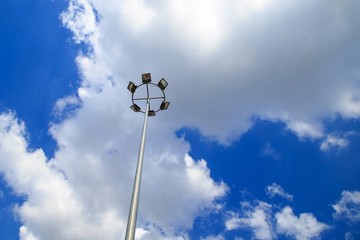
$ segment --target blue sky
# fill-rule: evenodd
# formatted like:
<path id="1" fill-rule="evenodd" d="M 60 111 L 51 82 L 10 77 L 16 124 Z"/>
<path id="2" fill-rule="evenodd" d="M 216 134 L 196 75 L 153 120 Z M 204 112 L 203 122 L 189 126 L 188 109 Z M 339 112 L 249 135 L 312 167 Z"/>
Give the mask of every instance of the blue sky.
<path id="1" fill-rule="evenodd" d="M 130 111 L 131 96 L 126 87 L 129 81 L 140 83 L 141 73 L 151 72 L 154 80 L 164 78 L 168 80 L 167 97 L 171 103 L 169 110 L 160 113 L 149 121 L 137 232 L 138 239 L 216 239 L 339 239 L 354 240 L 360 238 L 360 136 L 359 40 L 360 34 L 359 4 L 356 0 L 336 1 L 294 1 L 272 0 L 240 1 L 211 1 L 79 0 L 61 1 L 57 0 L 15 1 L 5 0 L 0 3 L 0 80 L 0 238 L 29 240 L 40 239 L 120 239 L 124 236 L 143 117 Z"/>

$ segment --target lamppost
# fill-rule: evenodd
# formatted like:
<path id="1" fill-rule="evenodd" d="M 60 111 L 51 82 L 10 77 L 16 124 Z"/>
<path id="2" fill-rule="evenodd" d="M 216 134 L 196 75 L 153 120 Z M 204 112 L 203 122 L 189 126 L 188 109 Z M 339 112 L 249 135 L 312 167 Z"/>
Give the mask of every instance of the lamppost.
<path id="1" fill-rule="evenodd" d="M 145 114 L 144 120 L 141 140 L 137 164 L 134 182 L 131 202 L 128 219 L 127 227 L 126 231 L 125 240 L 134 240 L 135 234 L 137 215 L 139 199 L 141 180 L 143 161 L 145 142 L 147 126 L 147 122 L 148 116 L 155 116 L 158 111 L 166 110 L 169 106 L 170 102 L 166 102 L 165 93 L 164 91 L 168 84 L 163 77 L 157 84 L 151 82 L 151 73 L 146 73 L 142 75 L 142 83 L 138 87 L 132 82 L 130 81 L 127 88 L 132 94 L 132 102 L 133 104 L 129 107 L 135 112 L 141 112 Z M 151 109 L 150 100 L 161 101 L 159 108 L 157 110 Z M 142 110 L 136 102 L 146 102 L 145 110 Z M 151 96 L 150 92 L 153 90 L 157 90 L 158 94 L 160 93 L 160 96 Z M 140 91 L 141 96 L 137 95 Z"/>

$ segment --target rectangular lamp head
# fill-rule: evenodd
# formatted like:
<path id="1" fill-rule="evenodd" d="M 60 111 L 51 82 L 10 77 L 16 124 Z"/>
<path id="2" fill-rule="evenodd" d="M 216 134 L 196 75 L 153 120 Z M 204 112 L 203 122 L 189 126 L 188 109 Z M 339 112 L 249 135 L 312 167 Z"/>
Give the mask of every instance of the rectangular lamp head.
<path id="1" fill-rule="evenodd" d="M 149 110 L 148 112 L 148 116 L 155 116 L 156 114 L 154 110 Z"/>
<path id="2" fill-rule="evenodd" d="M 131 93 L 134 93 L 137 87 L 134 83 L 130 81 L 127 88 Z"/>
<path id="3" fill-rule="evenodd" d="M 140 112 L 140 107 L 138 105 L 134 104 L 133 105 L 129 107 L 135 112 Z"/>
<path id="4" fill-rule="evenodd" d="M 163 78 L 159 81 L 158 86 L 159 88 L 163 90 L 165 90 L 165 88 L 166 88 L 168 84 L 166 80 Z"/>
<path id="5" fill-rule="evenodd" d="M 170 102 L 165 101 L 163 102 L 162 102 L 160 106 L 160 110 L 164 110 L 168 109 Z"/>
<path id="6" fill-rule="evenodd" d="M 151 74 L 149 73 L 146 73 L 142 74 L 142 81 L 144 84 L 152 82 L 151 81 Z"/>

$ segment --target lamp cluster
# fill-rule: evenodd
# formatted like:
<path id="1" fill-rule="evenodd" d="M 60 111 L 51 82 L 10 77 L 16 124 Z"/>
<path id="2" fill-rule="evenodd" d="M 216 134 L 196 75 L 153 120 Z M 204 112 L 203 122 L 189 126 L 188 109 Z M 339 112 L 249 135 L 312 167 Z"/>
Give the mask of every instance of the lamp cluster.
<path id="1" fill-rule="evenodd" d="M 147 116 L 155 116 L 156 112 L 168 109 L 170 102 L 166 101 L 165 99 L 165 95 L 164 91 L 168 85 L 167 81 L 163 78 L 161 78 L 159 82 L 157 84 L 151 83 L 151 74 L 149 73 L 145 73 L 143 74 L 142 75 L 142 84 L 138 86 L 134 83 L 130 81 L 127 88 L 132 94 L 132 99 L 133 103 L 134 104 L 129 107 L 135 112 L 143 112 L 140 107 L 136 104 L 135 105 L 134 100 L 148 100 L 148 101 L 152 99 L 163 99 L 158 110 L 149 110 L 147 114 L 149 115 Z M 157 86 L 161 91 L 162 91 L 163 95 L 162 97 L 150 97 L 149 95 L 149 91 L 148 86 L 149 84 Z M 146 98 L 144 98 L 134 99 L 134 94 L 139 87 L 143 86 L 144 85 L 145 85 L 147 89 L 147 94 Z"/>

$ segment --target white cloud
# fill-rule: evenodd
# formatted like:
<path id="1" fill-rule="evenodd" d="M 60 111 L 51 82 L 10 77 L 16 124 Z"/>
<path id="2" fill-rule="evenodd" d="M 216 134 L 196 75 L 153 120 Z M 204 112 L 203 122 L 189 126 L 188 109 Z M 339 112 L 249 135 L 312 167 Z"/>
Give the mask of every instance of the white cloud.
<path id="1" fill-rule="evenodd" d="M 319 237 L 321 233 L 329 228 L 329 226 L 323 223 L 317 221 L 317 220 L 312 214 L 308 213 L 303 213 L 298 217 L 294 214 L 291 208 L 287 206 L 280 212 L 275 214 L 276 222 L 277 232 L 288 236 L 293 237 L 297 240 L 307 240 Z"/>
<path id="2" fill-rule="evenodd" d="M 320 148 L 323 151 L 328 151 L 331 149 L 338 149 L 340 150 L 346 148 L 349 144 L 349 140 L 348 140 L 344 137 L 340 137 L 335 135 L 329 134 L 323 142 L 321 143 Z"/>
<path id="3" fill-rule="evenodd" d="M 334 216 L 336 218 L 343 218 L 349 220 L 353 222 L 357 222 L 360 221 L 360 192 L 358 191 L 352 191 L 354 192 L 347 191 L 343 191 L 341 195 L 341 198 L 339 202 L 333 205 L 332 206 L 335 211 Z"/>
<path id="4" fill-rule="evenodd" d="M 274 198 L 275 196 L 279 196 L 288 200 L 291 201 L 293 200 L 293 196 L 292 195 L 287 193 L 281 186 L 275 183 L 271 183 L 273 184 L 267 186 L 265 189 L 266 193 L 270 198 Z"/>
<path id="5" fill-rule="evenodd" d="M 265 202 L 257 201 L 253 205 L 248 202 L 242 202 L 242 210 L 238 213 L 234 212 L 230 212 L 230 217 L 225 221 L 226 230 L 249 229 L 253 232 L 252 238 L 261 240 L 262 239 L 276 239 L 282 235 L 299 240 L 308 240 L 320 237 L 321 234 L 330 227 L 327 225 L 318 221 L 312 213 L 302 213 L 299 217 L 295 216 L 292 209 L 288 206 L 284 207 L 281 211 L 275 213 L 271 210 L 277 208 Z"/>
<path id="6" fill-rule="evenodd" d="M 19 236 L 21 240 L 40 240 L 36 237 L 30 232 L 28 230 L 25 226 L 21 226 L 19 230 Z"/>
<path id="7" fill-rule="evenodd" d="M 21 239 L 107 239 L 117 239 L 122 237 L 126 224 L 137 149 L 139 139 L 131 136 L 139 132 L 127 132 L 132 126 L 117 124 L 117 118 L 96 118 L 99 108 L 90 106 L 98 101 L 84 101 L 84 107 L 78 110 L 76 115 L 53 127 L 52 133 L 60 145 L 54 159 L 47 160 L 42 150 L 28 151 L 24 124 L 18 121 L 13 114 L 0 114 L 0 133 L 2 141 L 0 145 L 0 171 L 4 173 L 4 178 L 17 194 L 26 196 L 26 201 L 14 210 L 24 224 L 20 231 Z M 149 131 L 149 141 L 145 162 L 139 214 L 139 226 L 143 225 L 155 224 L 158 228 L 146 229 L 150 233 L 143 239 L 178 239 L 191 228 L 193 219 L 204 211 L 213 210 L 217 211 L 216 199 L 224 196 L 227 188 L 225 184 L 214 182 L 204 160 L 196 161 L 187 156 L 188 145 L 169 133 L 155 135 L 153 131 Z"/>
<path id="8" fill-rule="evenodd" d="M 167 235 L 165 236 L 163 232 L 157 227 L 153 225 L 149 226 L 147 226 L 146 229 L 142 228 L 137 228 L 136 230 L 135 239 L 138 240 L 155 240 L 159 239 L 168 240 L 189 240 L 189 237 L 185 234 L 181 235 L 183 236 L 176 235 L 178 236 L 171 235 L 173 236 Z"/>
<path id="9" fill-rule="evenodd" d="M 311 123 L 307 121 L 288 120 L 284 120 L 288 122 L 287 123 L 288 128 L 296 133 L 301 138 L 307 138 L 305 137 L 312 138 L 319 138 L 323 136 L 323 127 L 318 123 Z"/>
<path id="10" fill-rule="evenodd" d="M 93 38 L 96 33 L 96 16 L 91 5 L 85 0 L 73 0 L 69 1 L 69 5 L 66 13 L 61 14 L 60 18 L 61 18 L 68 28 L 72 31 L 74 35 L 73 40 L 77 43 L 84 42 L 88 43 L 93 42 Z"/>
<path id="11" fill-rule="evenodd" d="M 54 112 L 55 116 L 61 117 L 64 113 L 68 113 L 72 110 L 74 111 L 76 107 L 79 107 L 79 100 L 77 97 L 73 96 L 68 96 L 57 100 L 57 101 L 54 108 Z"/>
<path id="12" fill-rule="evenodd" d="M 242 205 L 243 210 L 240 217 L 236 213 L 232 213 L 233 216 L 226 221 L 225 224 L 227 230 L 234 230 L 240 228 L 250 228 L 253 232 L 255 239 L 266 240 L 274 238 L 274 233 L 272 229 L 271 222 L 271 205 L 264 202 L 259 201 L 257 205 L 253 206 L 247 202 L 243 202 Z"/>
<path id="13" fill-rule="evenodd" d="M 107 234 L 111 235 L 117 232 L 120 227 L 124 224 L 116 218 L 116 212 L 109 208 L 102 212 L 98 212 L 94 209 L 86 209 L 78 197 L 77 193 L 65 178 L 61 171 L 58 171 L 53 161 L 48 161 L 41 149 L 29 152 L 26 140 L 24 137 L 25 133 L 24 124 L 20 122 L 11 114 L 0 114 L 0 133 L 2 141 L 0 147 L 0 171 L 4 173 L 4 178 L 13 189 L 15 193 L 26 197 L 26 201 L 21 205 L 16 207 L 15 211 L 24 225 L 20 230 L 20 239 L 99 239 Z M 109 221 L 105 224 L 101 222 L 105 219 Z M 95 222 L 94 216 L 98 217 Z"/>
<path id="14" fill-rule="evenodd" d="M 146 4 L 144 0 L 126 0 L 121 2 L 120 10 L 124 18 L 125 23 L 133 26 L 132 30 L 136 33 L 143 30 L 147 27 L 152 24 L 155 16 L 155 10 L 150 7 Z"/>
<path id="15" fill-rule="evenodd" d="M 224 18 L 226 13 L 223 2 L 218 0 L 200 0 L 194 1 L 188 0 L 180 1 L 172 0 L 167 3 L 167 10 L 170 12 L 166 14 L 169 18 L 169 25 L 178 32 L 178 37 L 182 39 L 186 45 L 184 47 L 188 48 L 188 47 L 197 52 L 198 56 L 196 57 L 207 57 L 215 51 L 219 49 L 219 47 L 225 39 L 226 29 L 225 20 Z"/>
<path id="16" fill-rule="evenodd" d="M 301 138 L 326 138 L 326 131 L 322 123 L 322 119 L 338 115 L 348 118 L 358 118 L 360 114 L 359 87 L 357 83 L 359 72 L 356 66 L 359 61 L 355 53 L 360 51 L 360 47 L 355 40 L 359 33 L 359 26 L 353 23 L 359 20 L 357 12 L 359 5 L 356 1 L 341 2 L 332 0 L 324 6 L 320 3 L 308 0 L 294 3 L 281 0 L 267 1 L 176 1 L 136 1 L 129 5 L 129 1 L 95 0 L 88 0 L 101 16 L 100 21 L 95 28 L 90 24 L 89 28 L 95 31 L 97 38 L 91 38 L 98 64 L 106 65 L 114 75 L 114 79 L 124 87 L 127 81 L 137 79 L 140 73 L 150 71 L 157 78 L 166 77 L 169 83 L 168 95 L 172 102 L 172 112 L 163 117 L 175 128 L 185 125 L 197 127 L 206 135 L 214 137 L 226 143 L 237 137 L 252 125 L 251 117 L 255 115 L 273 121 L 282 121 Z M 74 24 L 66 24 L 75 32 L 75 36 L 82 36 L 82 28 Z M 67 17 L 80 25 L 84 23 L 82 19 Z M 77 15 L 70 9 L 70 16 Z M 123 9 L 138 9 L 132 12 Z"/>

